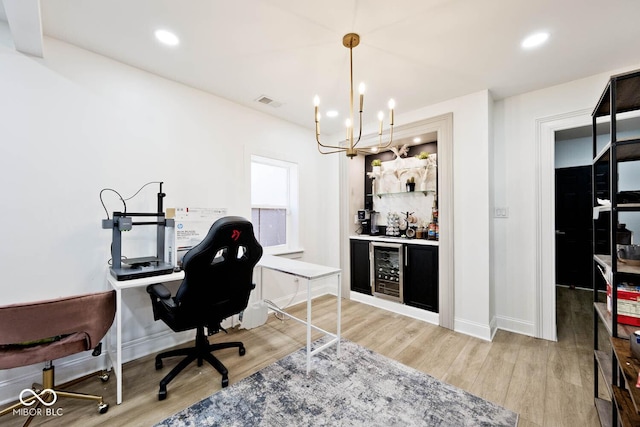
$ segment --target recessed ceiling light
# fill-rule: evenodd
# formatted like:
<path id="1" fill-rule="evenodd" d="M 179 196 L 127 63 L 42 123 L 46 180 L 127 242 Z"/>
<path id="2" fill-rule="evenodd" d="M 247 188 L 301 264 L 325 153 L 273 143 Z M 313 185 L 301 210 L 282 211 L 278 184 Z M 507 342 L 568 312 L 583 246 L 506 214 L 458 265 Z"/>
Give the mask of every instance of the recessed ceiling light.
<path id="1" fill-rule="evenodd" d="M 413 140 L 414 143 L 418 143 L 421 142 L 421 138 L 419 137 L 415 137 Z"/>
<path id="2" fill-rule="evenodd" d="M 155 33 L 156 38 L 162 43 L 169 46 L 177 46 L 179 43 L 179 38 L 173 33 L 169 31 L 165 30 L 156 30 Z"/>
<path id="3" fill-rule="evenodd" d="M 337 117 L 338 115 L 338 111 L 334 110 L 330 110 L 326 112 L 326 116 L 332 118 Z"/>
<path id="4" fill-rule="evenodd" d="M 549 32 L 538 32 L 527 37 L 522 41 L 521 46 L 524 49 L 531 49 L 539 46 L 543 44 L 548 40 L 549 36 Z"/>

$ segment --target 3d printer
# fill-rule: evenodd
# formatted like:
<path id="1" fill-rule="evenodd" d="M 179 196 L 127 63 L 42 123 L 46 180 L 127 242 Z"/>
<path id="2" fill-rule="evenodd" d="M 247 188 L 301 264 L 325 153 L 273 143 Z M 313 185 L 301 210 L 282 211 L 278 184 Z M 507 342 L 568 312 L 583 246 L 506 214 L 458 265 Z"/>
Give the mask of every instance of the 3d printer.
<path id="1" fill-rule="evenodd" d="M 110 270 L 111 274 L 118 280 L 130 280 L 138 278 L 156 276 L 173 272 L 173 265 L 165 261 L 165 231 L 167 227 L 174 227 L 174 220 L 166 218 L 163 209 L 163 198 L 167 195 L 161 191 L 164 183 L 160 182 L 157 197 L 157 212 L 147 213 L 136 213 L 126 212 L 126 205 L 125 212 L 113 212 L 113 219 L 102 220 L 102 229 L 112 229 L 112 244 L 111 248 L 112 264 Z M 135 258 L 122 259 L 122 231 L 129 231 L 135 226 L 143 226 L 156 226 L 157 251 L 155 256 Z M 135 221 L 134 218 L 145 218 L 155 218 L 155 220 L 149 220 Z"/>

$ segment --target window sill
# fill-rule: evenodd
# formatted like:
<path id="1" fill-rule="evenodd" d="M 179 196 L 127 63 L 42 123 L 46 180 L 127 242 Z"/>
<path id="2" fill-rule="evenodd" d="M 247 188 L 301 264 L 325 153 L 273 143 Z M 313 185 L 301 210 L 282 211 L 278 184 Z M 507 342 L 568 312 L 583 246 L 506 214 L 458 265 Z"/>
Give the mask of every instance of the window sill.
<path id="1" fill-rule="evenodd" d="M 264 249 L 264 254 L 280 256 L 284 256 L 284 257 L 293 259 L 302 257 L 304 252 L 304 248 L 298 248 L 276 247 L 268 247 Z"/>

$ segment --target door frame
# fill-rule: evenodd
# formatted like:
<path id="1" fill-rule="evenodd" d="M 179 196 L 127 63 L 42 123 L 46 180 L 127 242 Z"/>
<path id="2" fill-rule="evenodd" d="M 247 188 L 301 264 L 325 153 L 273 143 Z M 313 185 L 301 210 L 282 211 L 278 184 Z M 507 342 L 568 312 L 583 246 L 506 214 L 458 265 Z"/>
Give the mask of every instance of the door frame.
<path id="1" fill-rule="evenodd" d="M 534 330 L 537 337 L 557 342 L 555 283 L 555 184 L 555 135 L 556 131 L 591 125 L 591 109 L 583 109 L 572 112 L 536 119 L 536 135 L 535 139 L 536 161 L 536 183 L 535 196 L 536 218 L 535 224 L 536 240 L 535 288 L 536 301 Z"/>

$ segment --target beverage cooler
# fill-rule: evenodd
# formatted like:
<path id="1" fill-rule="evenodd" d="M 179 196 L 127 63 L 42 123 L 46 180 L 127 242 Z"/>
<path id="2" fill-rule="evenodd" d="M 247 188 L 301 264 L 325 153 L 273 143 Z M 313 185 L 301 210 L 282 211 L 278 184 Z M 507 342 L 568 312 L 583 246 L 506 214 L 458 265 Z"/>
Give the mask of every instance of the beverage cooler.
<path id="1" fill-rule="evenodd" d="M 371 242 L 370 246 L 371 284 L 373 295 L 398 302 L 403 303 L 403 245 L 395 243 Z"/>

